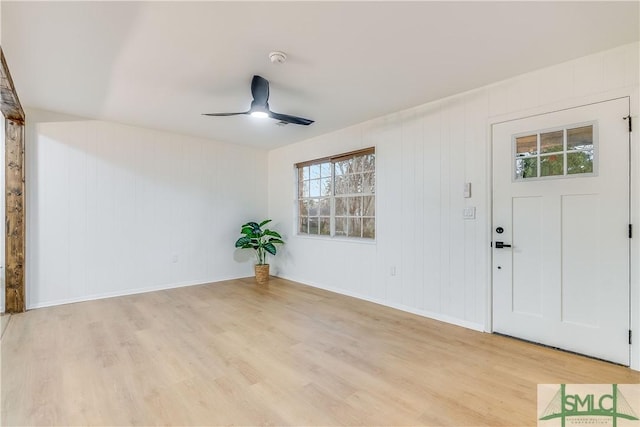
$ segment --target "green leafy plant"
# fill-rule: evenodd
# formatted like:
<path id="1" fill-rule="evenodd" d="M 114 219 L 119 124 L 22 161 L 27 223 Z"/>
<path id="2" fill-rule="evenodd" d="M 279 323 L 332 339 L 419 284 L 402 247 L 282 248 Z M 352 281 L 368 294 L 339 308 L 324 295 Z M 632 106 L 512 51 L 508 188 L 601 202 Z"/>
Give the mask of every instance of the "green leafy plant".
<path id="1" fill-rule="evenodd" d="M 264 225 L 268 224 L 272 220 L 268 219 L 260 223 L 250 222 L 242 225 L 241 232 L 242 236 L 235 243 L 235 248 L 252 249 L 256 250 L 257 264 L 266 264 L 266 259 L 267 253 L 275 256 L 277 252 L 275 244 L 284 244 L 282 237 L 279 233 L 265 228 L 263 230 Z"/>

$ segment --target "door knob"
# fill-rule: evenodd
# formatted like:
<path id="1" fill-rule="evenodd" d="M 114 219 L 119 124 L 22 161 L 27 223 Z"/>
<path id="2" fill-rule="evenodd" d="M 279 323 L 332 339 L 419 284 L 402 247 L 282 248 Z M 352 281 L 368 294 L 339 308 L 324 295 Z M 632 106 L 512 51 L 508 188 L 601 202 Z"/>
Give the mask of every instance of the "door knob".
<path id="1" fill-rule="evenodd" d="M 495 248 L 502 248 L 511 247 L 511 245 L 507 244 L 505 244 L 501 241 L 496 241 L 495 244 Z"/>

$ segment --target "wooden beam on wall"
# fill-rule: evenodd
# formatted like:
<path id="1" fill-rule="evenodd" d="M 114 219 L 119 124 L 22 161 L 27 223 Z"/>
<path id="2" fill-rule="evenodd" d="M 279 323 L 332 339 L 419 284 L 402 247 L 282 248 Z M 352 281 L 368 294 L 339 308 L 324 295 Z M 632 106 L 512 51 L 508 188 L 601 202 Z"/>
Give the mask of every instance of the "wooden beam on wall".
<path id="1" fill-rule="evenodd" d="M 6 211 L 5 226 L 5 311 L 11 313 L 17 313 L 25 311 L 25 232 L 26 225 L 25 210 L 25 167 L 24 163 L 25 137 L 25 115 L 16 92 L 3 52 L 0 46 L 0 110 L 5 118 L 5 205 Z"/>
<path id="2" fill-rule="evenodd" d="M 2 48 L 0 46 L 0 110 L 6 119 L 11 120 L 17 123 L 24 124 L 25 116 L 15 89 L 6 61 Z"/>
<path id="3" fill-rule="evenodd" d="M 24 125 L 5 119 L 5 200 L 6 217 L 5 244 L 5 311 L 11 313 L 17 313 L 25 311 L 25 276 L 24 272 L 25 258 L 25 200 L 24 159 Z"/>

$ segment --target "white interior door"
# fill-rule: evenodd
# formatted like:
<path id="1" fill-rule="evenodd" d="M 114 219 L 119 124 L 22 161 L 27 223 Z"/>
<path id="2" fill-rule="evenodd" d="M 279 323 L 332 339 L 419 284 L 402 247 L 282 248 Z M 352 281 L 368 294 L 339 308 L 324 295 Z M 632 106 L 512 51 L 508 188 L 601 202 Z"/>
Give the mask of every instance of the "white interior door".
<path id="1" fill-rule="evenodd" d="M 623 118 L 629 115 L 629 98 L 624 98 L 493 125 L 493 330 L 497 332 L 627 365 L 629 361 L 628 333 L 630 312 L 629 299 L 629 143 L 628 124 Z"/>

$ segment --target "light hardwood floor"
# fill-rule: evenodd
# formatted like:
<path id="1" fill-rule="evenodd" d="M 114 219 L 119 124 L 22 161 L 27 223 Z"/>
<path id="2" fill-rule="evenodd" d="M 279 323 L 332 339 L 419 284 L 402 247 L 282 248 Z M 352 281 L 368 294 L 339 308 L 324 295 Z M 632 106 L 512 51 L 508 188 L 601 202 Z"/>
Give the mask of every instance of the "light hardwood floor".
<path id="1" fill-rule="evenodd" d="M 621 367 L 499 336 L 471 331 L 359 300 L 274 278 L 268 288 L 255 286 L 251 278 L 40 309 L 13 316 L 2 340 L 1 419 L 3 425 L 446 425 L 536 425 L 536 384 L 541 383 L 639 383 L 640 373 Z"/>

